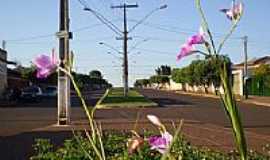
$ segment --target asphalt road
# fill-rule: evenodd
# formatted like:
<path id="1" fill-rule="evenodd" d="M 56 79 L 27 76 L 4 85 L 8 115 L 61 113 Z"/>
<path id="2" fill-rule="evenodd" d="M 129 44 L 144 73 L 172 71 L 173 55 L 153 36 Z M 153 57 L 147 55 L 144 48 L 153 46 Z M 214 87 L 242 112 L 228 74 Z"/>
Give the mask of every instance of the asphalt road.
<path id="1" fill-rule="evenodd" d="M 97 110 L 95 114 L 95 119 L 102 124 L 103 129 L 126 130 L 134 129 L 135 120 L 140 119 L 136 129 L 141 132 L 144 128 L 151 129 L 157 129 L 145 119 L 147 114 L 154 114 L 161 118 L 162 122 L 170 129 L 172 121 L 177 122 L 181 119 L 184 119 L 183 133 L 190 142 L 198 146 L 205 146 L 226 151 L 231 150 L 234 146 L 230 124 L 225 114 L 219 99 L 193 96 L 174 93 L 170 92 L 151 90 L 140 90 L 141 93 L 150 99 L 158 103 L 159 107 L 154 108 L 134 109 L 105 109 Z M 71 128 L 80 129 L 87 128 L 87 121 L 84 113 L 80 106 L 79 100 L 74 96 L 72 99 L 72 127 L 59 127 L 55 126 L 57 114 L 56 101 L 52 99 L 47 99 L 35 104 L 26 104 L 10 107 L 8 106 L 0 108 L 0 151 L 1 159 L 9 160 L 18 159 L 27 159 L 33 152 L 32 144 L 36 138 L 50 138 L 54 144 L 60 144 L 64 139 L 72 136 L 70 132 Z M 240 109 L 243 120 L 249 147 L 253 149 L 260 150 L 263 144 L 270 143 L 270 108 L 251 104 L 239 103 L 238 105 Z M 105 91 L 86 92 L 85 97 L 89 106 L 93 106 Z"/>
<path id="2" fill-rule="evenodd" d="M 225 114 L 222 104 L 221 100 L 216 98 L 203 97 L 180 94 L 177 94 L 172 92 L 151 90 L 141 90 L 140 92 L 147 97 L 160 105 L 160 107 L 167 108 L 178 108 L 178 112 L 168 116 L 173 117 L 178 117 L 180 118 L 198 121 L 205 123 L 209 123 L 224 127 L 230 127 L 229 121 Z M 241 116 L 243 120 L 244 128 L 248 130 L 253 131 L 257 133 L 268 135 L 270 136 L 270 107 L 246 103 L 236 102 L 240 110 Z"/>
<path id="3" fill-rule="evenodd" d="M 57 103 L 56 98 L 47 98 L 37 102 L 32 103 L 28 102 L 13 104 L 11 106 L 7 105 L 1 105 L 0 110 L 0 160 L 28 160 L 31 155 L 33 155 L 33 148 L 32 146 L 37 138 L 41 138 L 50 139 L 53 144 L 60 145 L 66 139 L 73 136 L 69 129 L 68 131 L 65 131 L 65 127 L 58 129 L 61 131 L 54 131 L 51 129 L 47 130 L 43 128 L 55 126 L 57 119 Z M 85 115 L 80 105 L 80 100 L 76 96 L 72 96 L 71 100 L 72 112 L 71 110 L 72 115 L 71 120 L 72 122 L 76 120 L 79 121 L 85 119 Z M 94 91 L 85 93 L 84 96 L 88 105 L 93 107 L 99 99 L 104 93 L 104 90 L 100 91 Z"/>

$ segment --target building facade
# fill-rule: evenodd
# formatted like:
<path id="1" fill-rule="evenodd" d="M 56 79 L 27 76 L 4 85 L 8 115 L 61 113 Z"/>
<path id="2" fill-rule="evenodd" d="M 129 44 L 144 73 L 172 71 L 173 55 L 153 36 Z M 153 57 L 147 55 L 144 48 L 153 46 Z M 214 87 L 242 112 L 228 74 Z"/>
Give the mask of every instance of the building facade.
<path id="1" fill-rule="evenodd" d="M 233 65 L 233 72 L 232 70 L 233 76 L 233 89 L 235 94 L 243 96 L 244 94 L 244 64 L 243 62 L 238 64 Z M 270 65 L 270 56 L 263 56 L 265 57 L 255 58 L 254 58 L 248 61 L 247 64 L 247 73 L 248 77 L 252 77 L 252 76 L 254 72 L 260 65 L 265 64 Z"/>

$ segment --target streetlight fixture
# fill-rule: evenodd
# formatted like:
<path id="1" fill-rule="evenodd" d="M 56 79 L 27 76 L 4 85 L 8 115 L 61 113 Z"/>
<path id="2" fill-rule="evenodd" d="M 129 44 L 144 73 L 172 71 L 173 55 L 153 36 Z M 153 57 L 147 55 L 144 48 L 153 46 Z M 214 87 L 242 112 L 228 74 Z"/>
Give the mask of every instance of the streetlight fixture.
<path id="1" fill-rule="evenodd" d="M 169 6 L 166 4 L 165 4 L 161 6 L 160 5 L 159 9 L 165 9 Z"/>
<path id="2" fill-rule="evenodd" d="M 111 49 L 117 53 L 122 54 L 121 52 L 114 47 L 104 42 L 99 42 L 100 45 L 103 45 Z"/>
<path id="3" fill-rule="evenodd" d="M 110 29 L 117 34 L 121 36 L 122 35 L 122 31 L 115 25 L 109 20 L 104 17 L 103 15 L 92 9 L 87 6 L 84 5 L 84 11 L 87 11 L 91 13 L 99 20 Z"/>
<path id="4" fill-rule="evenodd" d="M 162 10 L 167 8 L 169 6 L 167 4 L 163 4 L 165 5 L 161 5 L 160 7 L 154 9 L 145 16 L 140 20 L 139 20 L 137 24 L 136 24 L 128 31 L 129 33 L 134 30 L 137 26 L 141 24 L 148 18 L 157 11 Z"/>

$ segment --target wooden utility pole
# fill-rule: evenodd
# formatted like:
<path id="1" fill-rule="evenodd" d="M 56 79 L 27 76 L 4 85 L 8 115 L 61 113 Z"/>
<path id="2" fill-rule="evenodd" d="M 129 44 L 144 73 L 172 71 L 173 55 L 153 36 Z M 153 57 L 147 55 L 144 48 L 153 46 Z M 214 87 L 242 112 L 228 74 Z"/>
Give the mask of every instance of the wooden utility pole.
<path id="1" fill-rule="evenodd" d="M 70 36 L 69 29 L 69 4 L 68 0 L 60 0 L 60 18 L 59 31 L 57 35 L 59 39 L 59 52 L 60 66 L 69 72 L 70 69 L 69 64 L 69 40 Z M 67 74 L 62 71 L 59 71 L 58 74 L 58 125 L 66 125 L 70 124 L 70 80 Z"/>
<path id="2" fill-rule="evenodd" d="M 131 39 L 129 38 L 128 37 L 127 20 L 127 8 L 136 8 L 138 7 L 137 3 L 136 5 L 127 5 L 125 2 L 123 5 L 115 6 L 110 7 L 113 8 L 123 8 L 124 14 L 124 23 L 123 40 L 123 80 L 124 92 L 124 96 L 126 97 L 128 93 L 129 88 L 128 81 L 128 50 L 127 52 L 128 44 L 128 39 Z"/>

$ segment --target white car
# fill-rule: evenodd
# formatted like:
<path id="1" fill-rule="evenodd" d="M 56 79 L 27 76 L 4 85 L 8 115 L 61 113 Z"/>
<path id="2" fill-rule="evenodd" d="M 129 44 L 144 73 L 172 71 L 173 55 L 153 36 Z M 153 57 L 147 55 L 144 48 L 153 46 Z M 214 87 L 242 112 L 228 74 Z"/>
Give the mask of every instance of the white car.
<path id="1" fill-rule="evenodd" d="M 22 100 L 25 100 L 36 101 L 40 99 L 42 95 L 42 91 L 40 87 L 35 86 L 32 86 L 28 87 L 22 90 L 21 97 Z"/>

